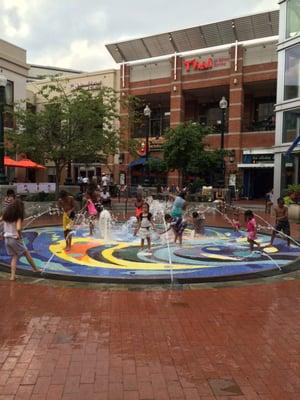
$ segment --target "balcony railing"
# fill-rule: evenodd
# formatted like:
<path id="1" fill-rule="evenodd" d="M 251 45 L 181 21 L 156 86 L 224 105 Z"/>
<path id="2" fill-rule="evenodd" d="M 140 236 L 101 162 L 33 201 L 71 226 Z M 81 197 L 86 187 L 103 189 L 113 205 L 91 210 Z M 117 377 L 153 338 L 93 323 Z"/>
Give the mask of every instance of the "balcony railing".
<path id="1" fill-rule="evenodd" d="M 258 121 L 254 121 L 247 127 L 249 128 L 244 130 L 246 131 L 270 131 L 275 130 L 275 121 L 273 117 L 271 116 L 263 120 Z"/>

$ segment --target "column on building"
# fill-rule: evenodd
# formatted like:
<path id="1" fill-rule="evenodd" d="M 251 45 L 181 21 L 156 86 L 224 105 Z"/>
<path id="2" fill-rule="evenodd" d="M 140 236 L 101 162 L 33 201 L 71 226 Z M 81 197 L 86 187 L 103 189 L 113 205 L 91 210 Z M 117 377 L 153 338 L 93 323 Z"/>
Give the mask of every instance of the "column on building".
<path id="1" fill-rule="evenodd" d="M 182 87 L 182 58 L 176 55 L 171 60 L 170 95 L 170 128 L 174 128 L 181 123 L 184 122 L 185 108 L 185 101 L 183 92 Z M 179 174 L 177 170 L 168 172 L 168 185 L 178 185 L 179 181 Z"/>
<path id="2" fill-rule="evenodd" d="M 240 44 L 237 48 L 237 55 L 235 46 L 231 47 L 230 52 L 231 56 L 230 75 L 229 98 L 229 102 L 228 135 L 225 136 L 225 148 L 234 150 L 235 154 L 235 163 L 227 164 L 226 167 L 227 174 L 237 169 L 237 164 L 242 161 L 242 133 L 243 127 L 242 123 L 244 111 L 244 99 L 243 76 L 243 59 L 244 49 Z"/>
<path id="3" fill-rule="evenodd" d="M 126 64 L 121 64 L 120 83 L 120 132 L 122 145 L 120 147 L 119 161 L 119 165 L 116 167 L 115 171 L 118 176 L 116 183 L 118 183 L 120 175 L 126 173 L 126 184 L 130 186 L 130 171 L 128 170 L 128 166 L 130 159 L 129 149 L 127 145 L 131 135 L 130 128 L 130 119 L 128 105 L 127 100 L 130 93 L 130 65 Z"/>

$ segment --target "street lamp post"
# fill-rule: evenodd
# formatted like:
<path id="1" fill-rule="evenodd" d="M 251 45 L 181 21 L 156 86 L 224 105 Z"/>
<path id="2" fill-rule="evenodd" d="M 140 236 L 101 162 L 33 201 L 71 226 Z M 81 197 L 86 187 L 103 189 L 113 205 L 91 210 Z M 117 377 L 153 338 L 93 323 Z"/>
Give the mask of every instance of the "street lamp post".
<path id="1" fill-rule="evenodd" d="M 1 70 L 0 75 L 0 185 L 3 185 L 7 183 L 7 180 L 5 175 L 4 156 L 4 107 L 6 103 L 5 94 L 5 90 L 7 83 L 7 79 L 3 74 Z"/>
<path id="2" fill-rule="evenodd" d="M 146 158 L 146 176 L 144 180 L 144 185 L 147 186 L 150 184 L 150 177 L 149 158 L 149 138 L 151 134 L 151 110 L 148 104 L 145 108 L 144 111 L 144 116 L 148 118 L 148 128 L 146 132 L 146 154 L 145 152 Z"/>
<path id="3" fill-rule="evenodd" d="M 221 140 L 220 149 L 223 150 L 224 148 L 224 142 L 225 124 L 225 118 L 226 110 L 228 106 L 228 103 L 225 97 L 223 95 L 219 103 L 219 106 L 222 112 L 221 132 Z M 225 164 L 224 159 L 223 157 L 222 168 L 222 186 L 224 186 L 225 182 Z"/>

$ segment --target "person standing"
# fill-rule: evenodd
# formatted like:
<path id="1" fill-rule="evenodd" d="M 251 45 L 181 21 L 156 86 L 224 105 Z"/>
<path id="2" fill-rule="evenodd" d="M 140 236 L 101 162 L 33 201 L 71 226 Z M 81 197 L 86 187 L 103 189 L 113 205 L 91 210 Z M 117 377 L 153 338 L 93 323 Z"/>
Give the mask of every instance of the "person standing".
<path id="1" fill-rule="evenodd" d="M 180 247 L 182 245 L 182 241 L 183 233 L 187 225 L 185 221 L 180 217 L 174 217 L 169 214 L 165 214 L 165 220 L 169 225 L 169 226 L 165 231 L 161 232 L 161 235 L 166 233 L 167 232 L 171 229 L 173 230 L 174 236 L 174 243 L 176 243 L 178 238 L 179 243 Z"/>
<path id="2" fill-rule="evenodd" d="M 265 212 L 269 214 L 271 213 L 271 209 L 274 203 L 274 197 L 273 188 L 271 191 L 266 194 L 266 199 Z"/>
<path id="3" fill-rule="evenodd" d="M 103 172 L 101 182 L 102 188 L 107 188 L 109 184 L 109 180 L 110 180 L 108 176 L 104 173 Z"/>
<path id="4" fill-rule="evenodd" d="M 175 198 L 171 212 L 171 216 L 175 218 L 182 218 L 183 212 L 186 207 L 185 194 L 184 192 L 180 192 Z"/>
<path id="5" fill-rule="evenodd" d="M 143 198 L 139 193 L 136 197 L 135 204 L 135 215 L 137 219 L 138 220 L 143 211 L 143 206 L 144 202 Z"/>
<path id="6" fill-rule="evenodd" d="M 104 207 L 106 206 L 110 208 L 111 208 L 111 197 L 109 192 L 106 185 L 106 187 L 103 188 L 103 190 L 100 195 L 102 204 Z"/>
<path id="7" fill-rule="evenodd" d="M 95 225 L 95 221 L 97 218 L 98 213 L 97 209 L 95 205 L 95 195 L 93 191 L 91 191 L 87 190 L 85 195 L 87 214 L 88 212 L 89 227 L 90 235 L 91 237 L 94 233 Z"/>
<path id="8" fill-rule="evenodd" d="M 275 228 L 272 233 L 271 242 L 272 246 L 277 233 L 281 231 L 286 235 L 287 241 L 288 246 L 290 246 L 290 226 L 288 218 L 288 208 L 284 203 L 284 199 L 280 196 L 277 200 L 277 205 L 274 209 L 276 221 L 275 224 Z"/>
<path id="9" fill-rule="evenodd" d="M 14 202 L 16 198 L 15 191 L 12 189 L 8 189 L 6 193 L 6 195 L 3 201 L 2 207 L 3 213 L 7 207 Z"/>
<path id="10" fill-rule="evenodd" d="M 151 234 L 150 227 L 154 228 L 154 224 L 152 220 L 152 215 L 149 211 L 149 204 L 145 202 L 144 201 L 142 208 L 142 213 L 139 215 L 138 220 L 138 225 L 136 229 L 134 234 L 136 235 L 138 232 L 141 239 L 141 248 L 143 251 L 144 245 L 145 238 L 147 241 L 147 245 L 149 253 L 151 250 Z"/>
<path id="11" fill-rule="evenodd" d="M 22 223 L 24 219 L 24 205 L 21 200 L 17 199 L 9 205 L 8 205 L 3 214 L 2 219 L 4 222 L 4 236 L 6 251 L 8 255 L 12 257 L 11 260 L 11 271 L 10 280 L 14 281 L 16 278 L 16 268 L 18 259 L 24 255 L 31 266 L 34 272 L 41 272 L 40 268 L 37 268 L 33 259 L 28 250 L 25 246 L 22 240 Z"/>
<path id="12" fill-rule="evenodd" d="M 64 237 L 66 242 L 66 246 L 65 250 L 68 251 L 71 249 L 72 240 L 72 236 L 71 234 L 73 227 L 73 221 L 75 218 L 75 202 L 73 196 L 69 195 L 66 191 L 62 191 L 61 190 L 60 195 L 58 202 L 59 207 L 63 210 L 63 225 Z"/>
<path id="13" fill-rule="evenodd" d="M 244 215 L 245 217 L 247 229 L 247 240 L 250 246 L 250 251 L 254 251 L 254 245 L 256 245 L 260 250 L 260 245 L 257 241 L 257 226 L 255 218 L 253 213 L 251 210 L 247 210 Z"/>

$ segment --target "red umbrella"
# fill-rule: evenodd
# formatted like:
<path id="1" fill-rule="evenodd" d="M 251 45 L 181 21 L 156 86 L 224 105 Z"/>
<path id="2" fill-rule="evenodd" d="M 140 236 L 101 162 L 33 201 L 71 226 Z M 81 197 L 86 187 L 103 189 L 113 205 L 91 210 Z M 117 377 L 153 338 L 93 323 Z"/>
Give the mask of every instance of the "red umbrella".
<path id="1" fill-rule="evenodd" d="M 4 165 L 8 167 L 12 167 L 29 168 L 41 169 L 45 169 L 47 168 L 29 159 L 15 160 L 9 157 L 10 156 L 5 156 L 4 159 Z"/>
<path id="2" fill-rule="evenodd" d="M 8 167 L 17 167 L 19 166 L 19 162 L 13 159 L 8 156 L 4 156 L 4 165 Z"/>
<path id="3" fill-rule="evenodd" d="M 35 162 L 29 159 L 22 159 L 18 161 L 18 167 L 27 168 L 44 169 L 46 169 L 46 167 Z"/>

